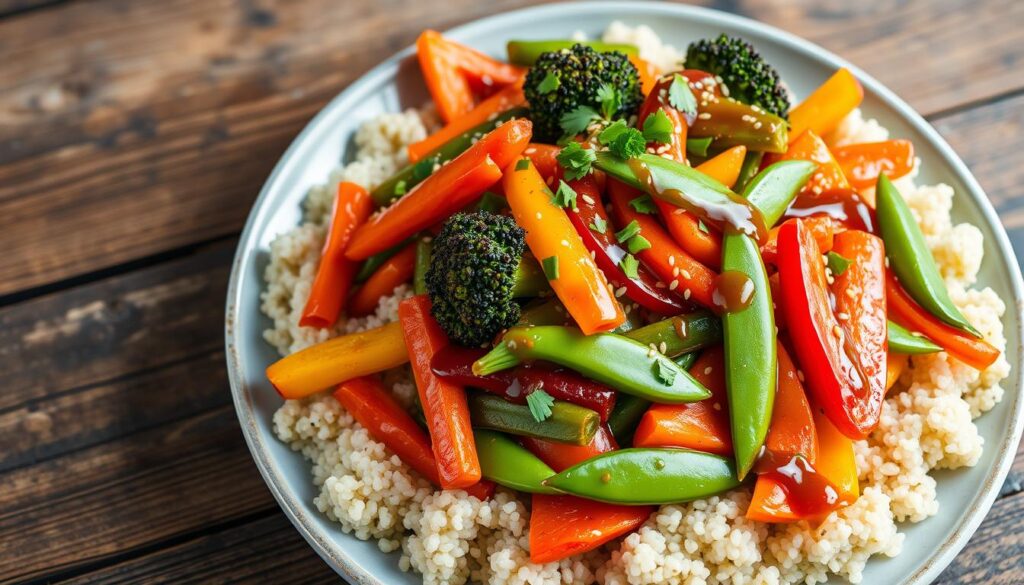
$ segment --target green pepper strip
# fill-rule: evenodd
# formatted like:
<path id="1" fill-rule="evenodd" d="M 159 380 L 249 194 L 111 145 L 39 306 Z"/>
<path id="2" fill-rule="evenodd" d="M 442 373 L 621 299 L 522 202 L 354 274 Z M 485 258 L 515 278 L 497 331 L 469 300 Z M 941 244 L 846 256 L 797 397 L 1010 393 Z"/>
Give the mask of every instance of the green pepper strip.
<path id="1" fill-rule="evenodd" d="M 478 137 L 489 132 L 503 122 L 516 117 L 523 117 L 526 113 L 526 108 L 512 108 L 452 139 L 426 155 L 418 162 L 407 166 L 401 169 L 394 175 L 376 187 L 371 193 L 371 197 L 378 206 L 385 206 L 402 195 L 394 192 L 400 183 L 404 182 L 406 193 L 431 174 L 435 165 L 444 163 L 456 157 L 469 148 Z"/>
<path id="2" fill-rule="evenodd" d="M 730 407 L 730 422 L 738 475 L 742 479 L 749 472 L 760 453 L 770 424 L 777 382 L 777 350 L 773 303 L 766 269 L 761 257 L 758 244 L 748 236 L 730 229 L 723 237 L 722 270 L 740 272 L 753 282 L 753 296 L 748 305 L 740 310 L 723 312 L 722 317 L 727 390 Z M 743 195 L 761 210 L 766 222 L 771 225 L 778 219 L 816 169 L 816 165 L 805 161 L 792 161 L 800 164 L 778 163 L 769 167 L 751 181 Z"/>
<path id="3" fill-rule="evenodd" d="M 567 39 L 549 40 L 535 41 L 513 40 L 508 42 L 507 47 L 508 59 L 511 64 L 523 66 L 531 66 L 535 64 L 541 54 L 571 48 L 574 44 L 579 44 L 593 48 L 596 52 L 610 52 L 615 51 L 634 56 L 638 54 L 638 49 L 634 45 L 606 43 L 599 41 L 579 41 Z"/>
<path id="4" fill-rule="evenodd" d="M 661 344 L 665 343 L 665 355 L 673 357 L 718 343 L 722 337 L 722 331 L 719 319 L 709 312 L 701 311 L 668 318 L 631 331 L 626 336 L 648 346 L 661 348 Z"/>
<path id="5" fill-rule="evenodd" d="M 689 135 L 694 138 L 713 137 L 713 148 L 724 149 L 740 145 L 754 151 L 782 153 L 788 149 L 788 125 L 786 121 L 775 115 L 728 98 L 723 98 L 700 107 L 701 114 L 707 114 L 707 117 L 698 116 L 689 130 Z"/>
<path id="6" fill-rule="evenodd" d="M 888 337 L 888 347 L 889 351 L 894 353 L 915 355 L 933 353 L 942 351 L 942 348 L 923 336 L 917 335 L 897 324 L 889 320 L 887 329 Z"/>
<path id="7" fill-rule="evenodd" d="M 475 443 L 483 477 L 503 486 L 520 491 L 531 493 L 554 494 L 559 492 L 550 487 L 542 485 L 543 481 L 556 473 L 551 468 L 529 451 L 504 434 L 484 429 L 474 429 Z"/>
<path id="8" fill-rule="evenodd" d="M 698 401 L 710 397 L 710 392 L 687 372 L 664 355 L 639 342 L 624 336 L 608 333 L 585 335 L 576 328 L 552 326 L 516 327 L 509 330 L 497 346 L 473 364 L 473 371 L 478 375 L 485 375 L 513 367 L 527 360 L 543 360 L 564 366 L 627 394 L 631 394 L 655 402 L 671 404 Z"/>
<path id="9" fill-rule="evenodd" d="M 713 138 L 709 137 L 705 137 L 703 138 L 689 138 L 686 142 L 686 149 L 688 153 L 701 157 L 707 157 Z"/>
<path id="10" fill-rule="evenodd" d="M 627 394 L 620 394 L 617 398 L 614 408 L 608 419 L 608 425 L 613 435 L 620 446 L 625 447 L 630 445 L 637 425 L 650 406 L 652 402 Z M 687 371 L 696 360 L 699 352 L 690 352 L 674 358 L 675 363 Z"/>
<path id="11" fill-rule="evenodd" d="M 432 246 L 432 240 L 425 238 L 421 238 L 416 245 L 416 255 L 414 267 L 414 275 L 413 279 L 414 293 L 418 295 L 426 293 L 426 275 L 430 265 Z"/>
<path id="12" fill-rule="evenodd" d="M 735 488 L 740 484 L 732 462 L 726 458 L 708 453 L 677 448 L 630 448 L 605 453 L 584 461 L 545 480 L 545 484 L 565 493 L 603 502 L 634 505 L 679 503 L 703 498 Z"/>
<path id="13" fill-rule="evenodd" d="M 597 412 L 565 401 L 554 401 L 551 407 L 551 416 L 540 423 L 534 418 L 528 406 L 515 404 L 496 396 L 476 393 L 468 398 L 473 428 L 482 428 L 578 445 L 589 445 L 593 439 L 600 423 L 600 418 Z"/>
<path id="14" fill-rule="evenodd" d="M 754 177 L 757 174 L 764 156 L 764 152 L 749 150 L 745 155 L 734 189 L 741 192 L 744 190 L 746 186 Z"/>
<path id="15" fill-rule="evenodd" d="M 980 333 L 972 326 L 953 303 L 921 231 L 904 199 L 896 188 L 884 174 L 879 174 L 876 190 L 876 213 L 881 236 L 884 242 L 889 265 L 908 294 L 927 311 L 945 323 L 981 338 Z"/>
<path id="16" fill-rule="evenodd" d="M 369 278 L 379 268 L 392 257 L 404 248 L 412 239 L 408 239 L 393 247 L 383 251 L 366 259 L 361 266 L 355 277 L 357 283 L 362 282 Z"/>

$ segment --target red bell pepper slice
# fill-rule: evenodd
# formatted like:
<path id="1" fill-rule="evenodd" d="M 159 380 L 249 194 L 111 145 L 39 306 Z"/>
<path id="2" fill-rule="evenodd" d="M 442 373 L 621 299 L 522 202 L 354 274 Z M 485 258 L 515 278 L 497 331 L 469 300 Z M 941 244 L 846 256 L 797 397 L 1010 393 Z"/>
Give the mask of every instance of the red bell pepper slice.
<path id="1" fill-rule="evenodd" d="M 834 222 L 830 216 L 818 215 L 805 218 L 801 220 L 812 233 L 820 249 L 824 254 L 832 249 L 835 235 Z M 768 239 L 761 247 L 762 257 L 765 263 L 774 265 L 777 260 L 778 249 L 777 240 L 780 227 L 778 226 L 769 230 Z M 786 221 L 796 221 L 791 219 Z"/>
<path id="2" fill-rule="evenodd" d="M 810 229 L 801 220 L 781 225 L 778 237 L 778 265 L 782 292 L 779 301 L 798 360 L 817 403 L 840 431 L 852 438 L 864 438 L 877 424 L 876 408 L 869 384 L 868 377 L 852 354 L 852 345 L 832 311 L 822 255 Z"/>
<path id="3" fill-rule="evenodd" d="M 520 440 L 525 447 L 555 471 L 560 472 L 581 462 L 600 454 L 618 449 L 619 447 L 607 425 L 601 425 L 590 444 L 583 446 L 530 437 L 521 437 Z"/>
<path id="4" fill-rule="evenodd" d="M 414 234 L 435 224 L 477 199 L 484 191 L 500 179 L 505 168 L 521 154 L 529 142 L 532 132 L 532 124 L 527 119 L 514 119 L 503 124 L 482 138 L 467 150 L 445 165 L 387 208 L 370 217 L 353 235 L 345 254 L 352 260 L 361 260 L 392 247 Z"/>
<path id="5" fill-rule="evenodd" d="M 569 182 L 570 186 L 577 192 L 578 211 L 568 211 L 567 215 L 588 250 L 593 254 L 596 263 L 616 289 L 623 287 L 627 297 L 641 306 L 661 315 L 676 315 L 684 311 L 688 304 L 677 294 L 657 286 L 658 279 L 644 265 L 637 269 L 637 278 L 629 278 L 618 265 L 628 252 L 615 240 L 613 228 L 608 220 L 601 194 L 593 175 L 588 175 L 582 179 Z M 602 226 L 603 230 L 595 229 Z"/>
<path id="6" fill-rule="evenodd" d="M 446 489 L 466 488 L 480 481 L 481 471 L 470 421 L 470 414 L 465 389 L 435 375 L 430 365 L 434 355 L 449 344 L 448 339 L 431 315 L 431 304 L 427 295 L 419 295 L 405 300 L 400 303 L 398 312 L 412 369 L 432 441 L 432 448 L 437 464 L 440 485 Z"/>
<path id="7" fill-rule="evenodd" d="M 862 189 L 874 187 L 880 174 L 885 173 L 891 180 L 907 175 L 914 167 L 914 150 L 912 142 L 908 140 L 897 139 L 880 142 L 851 144 L 833 149 L 833 155 L 853 188 Z"/>
<path id="8" fill-rule="evenodd" d="M 599 414 L 602 422 L 606 422 L 615 404 L 617 393 L 603 384 L 590 380 L 568 370 L 557 369 L 541 364 L 519 367 L 485 376 L 475 375 L 472 370 L 472 364 L 486 353 L 485 349 L 448 346 L 434 355 L 431 364 L 434 374 L 457 385 L 482 389 L 519 404 L 525 404 L 529 389 L 540 388 L 556 399 L 570 402 L 593 410 Z"/>
<path id="9" fill-rule="evenodd" d="M 669 100 L 669 90 L 674 80 L 674 73 L 660 77 L 651 92 L 648 93 L 639 111 L 637 127 L 642 128 L 645 120 L 659 110 L 663 111 L 674 128 L 670 143 L 666 145 L 659 143 L 649 143 L 648 147 L 654 148 L 660 153 L 664 153 L 678 162 L 684 162 L 686 158 L 686 142 L 688 127 L 688 121 L 685 115 L 674 107 Z"/>

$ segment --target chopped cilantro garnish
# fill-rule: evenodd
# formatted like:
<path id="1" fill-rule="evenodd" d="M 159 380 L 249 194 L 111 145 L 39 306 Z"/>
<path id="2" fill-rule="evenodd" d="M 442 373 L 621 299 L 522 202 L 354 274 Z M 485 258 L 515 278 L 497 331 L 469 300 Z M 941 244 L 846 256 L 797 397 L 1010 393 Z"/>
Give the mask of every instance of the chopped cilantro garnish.
<path id="1" fill-rule="evenodd" d="M 708 156 L 709 149 L 714 139 L 710 137 L 704 137 L 702 138 L 697 138 L 687 139 L 686 144 L 686 148 L 689 153 L 704 157 Z"/>
<path id="2" fill-rule="evenodd" d="M 674 130 L 673 124 L 663 109 L 658 109 L 653 115 L 649 115 L 645 120 L 643 126 L 643 137 L 649 142 L 654 142 L 662 144 L 667 144 L 671 143 Z"/>
<path id="3" fill-rule="evenodd" d="M 541 389 L 536 389 L 527 394 L 526 401 L 532 416 L 536 422 L 542 422 L 549 418 L 552 414 L 551 406 L 554 404 L 554 398 Z"/>
<path id="4" fill-rule="evenodd" d="M 594 231 L 602 234 L 606 232 L 607 228 L 607 222 L 604 218 L 599 215 L 595 215 L 590 225 L 590 229 Z"/>
<path id="5" fill-rule="evenodd" d="M 675 74 L 672 83 L 669 88 L 669 102 L 674 108 L 687 115 L 692 116 L 697 114 L 697 103 L 689 86 L 688 80 L 681 75 Z"/>
<path id="6" fill-rule="evenodd" d="M 553 197 L 552 202 L 556 205 L 563 208 L 577 208 L 577 193 L 564 180 L 560 180 L 558 188 Z"/>
<path id="7" fill-rule="evenodd" d="M 636 212 L 646 214 L 652 214 L 656 213 L 658 209 L 650 195 L 644 195 L 633 199 L 628 203 Z"/>
<path id="8" fill-rule="evenodd" d="M 626 254 L 619 263 L 619 265 L 625 275 L 629 278 L 634 279 L 638 278 L 639 261 L 631 254 Z"/>
<path id="9" fill-rule="evenodd" d="M 593 107 L 582 105 L 563 115 L 560 119 L 560 126 L 566 135 L 574 136 L 585 131 L 588 126 L 601 117 Z"/>
<path id="10" fill-rule="evenodd" d="M 542 94 L 547 94 L 558 89 L 560 86 L 560 79 L 553 72 L 549 72 L 540 83 L 537 87 L 537 91 Z"/>
<path id="11" fill-rule="evenodd" d="M 603 145 L 608 145 L 610 144 L 623 133 L 627 131 L 629 127 L 624 120 L 617 120 L 602 130 L 598 137 L 599 142 Z"/>
<path id="12" fill-rule="evenodd" d="M 407 191 L 407 182 L 404 180 L 399 180 L 395 185 L 393 193 L 396 195 L 404 195 Z"/>
<path id="13" fill-rule="evenodd" d="M 640 233 L 640 226 L 636 220 L 632 220 L 629 224 L 615 234 L 617 241 L 621 243 L 625 242 Z"/>
<path id="14" fill-rule="evenodd" d="M 834 277 L 835 276 L 839 276 L 845 272 L 849 267 L 852 261 L 835 252 L 831 251 L 827 253 L 827 263 Z"/>
<path id="15" fill-rule="evenodd" d="M 613 154 L 620 158 L 625 159 L 634 158 L 643 154 L 646 150 L 646 142 L 641 132 L 633 128 L 629 128 L 623 132 L 610 144 L 609 149 Z"/>
<path id="16" fill-rule="evenodd" d="M 542 262 L 542 267 L 546 277 L 550 281 L 559 279 L 559 264 L 557 256 L 552 256 L 544 259 Z"/>
<path id="17" fill-rule="evenodd" d="M 677 374 L 677 370 L 670 361 L 660 356 L 655 360 L 654 371 L 655 375 L 661 382 L 667 386 L 671 386 L 675 381 Z"/>
<path id="18" fill-rule="evenodd" d="M 628 240 L 627 244 L 627 248 L 631 254 L 635 254 L 641 251 L 648 249 L 652 247 L 651 243 L 641 235 L 637 234 Z"/>
<path id="19" fill-rule="evenodd" d="M 604 118 L 610 120 L 618 110 L 620 106 L 620 97 L 617 88 L 610 84 L 604 84 L 598 88 L 597 96 L 601 107 L 601 111 Z"/>
<path id="20" fill-rule="evenodd" d="M 593 150 L 583 148 L 578 142 L 572 141 L 563 148 L 556 157 L 559 164 L 564 170 L 565 177 L 570 180 L 580 179 L 590 173 L 592 164 L 596 159 L 596 154 Z"/>

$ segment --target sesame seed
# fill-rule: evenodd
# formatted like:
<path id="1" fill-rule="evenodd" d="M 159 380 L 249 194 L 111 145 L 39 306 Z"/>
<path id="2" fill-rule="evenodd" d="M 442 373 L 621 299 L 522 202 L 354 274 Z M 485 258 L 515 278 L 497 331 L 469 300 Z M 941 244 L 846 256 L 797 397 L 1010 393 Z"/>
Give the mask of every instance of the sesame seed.
<path id="1" fill-rule="evenodd" d="M 684 292 L 683 296 L 685 300 L 689 300 L 689 299 L 691 295 L 691 291 L 688 287 Z"/>
<path id="2" fill-rule="evenodd" d="M 707 120 L 711 118 L 711 114 L 707 112 L 703 112 L 699 114 L 698 113 L 698 118 L 702 120 Z"/>
<path id="3" fill-rule="evenodd" d="M 754 129 L 759 129 L 763 126 L 762 122 L 758 121 L 753 124 Z"/>
<path id="4" fill-rule="evenodd" d="M 659 345 L 659 351 L 663 354 L 667 352 L 667 343 L 663 341 Z"/>
<path id="5" fill-rule="evenodd" d="M 517 346 L 515 340 L 509 340 L 507 344 L 507 347 L 511 350 L 515 350 Z"/>
<path id="6" fill-rule="evenodd" d="M 536 153 L 536 148 L 532 147 L 528 147 L 524 152 L 524 154 L 529 155 Z"/>
<path id="7" fill-rule="evenodd" d="M 842 335 L 842 330 L 838 325 L 834 325 L 836 326 L 833 326 L 833 332 L 836 337 L 841 337 Z"/>
<path id="8" fill-rule="evenodd" d="M 678 208 L 673 211 L 673 214 L 677 215 L 681 215 L 685 213 L 685 210 L 681 208 Z"/>
<path id="9" fill-rule="evenodd" d="M 689 280 L 692 278 L 690 273 L 686 270 L 685 269 L 681 271 L 682 276 L 686 279 Z"/>
<path id="10" fill-rule="evenodd" d="M 805 380 L 805 377 L 803 372 L 801 371 L 803 370 L 797 370 L 797 378 L 802 382 L 806 381 Z"/>
<path id="11" fill-rule="evenodd" d="M 539 220 L 542 219 L 542 214 L 539 210 L 536 214 L 536 218 Z"/>
<path id="12" fill-rule="evenodd" d="M 590 196 L 586 194 L 584 194 L 583 196 L 582 194 L 582 198 L 587 204 L 591 205 L 595 205 L 595 200 Z"/>
<path id="13" fill-rule="evenodd" d="M 838 312 L 836 316 L 838 320 L 844 321 L 850 319 L 850 315 L 848 313 L 844 312 Z"/>
<path id="14" fill-rule="evenodd" d="M 565 247 L 569 247 L 570 245 L 568 241 L 569 240 L 564 239 L 560 241 L 561 245 Z"/>
<path id="15" fill-rule="evenodd" d="M 703 372 L 705 375 L 709 375 L 711 374 L 713 370 L 712 366 L 708 366 L 704 368 Z"/>
<path id="16" fill-rule="evenodd" d="M 678 267 L 674 267 L 673 270 L 673 277 L 678 277 L 680 273 L 680 271 Z"/>
<path id="17" fill-rule="evenodd" d="M 673 291 L 679 286 L 679 282 L 678 280 L 673 280 L 670 284 L 668 289 Z"/>
<path id="18" fill-rule="evenodd" d="M 665 283 L 659 281 L 655 283 L 656 288 L 660 288 L 662 289 L 666 288 L 666 287 Z"/>
<path id="19" fill-rule="evenodd" d="M 668 262 L 670 266 L 674 266 L 675 264 L 675 256 L 670 256 Z"/>
<path id="20" fill-rule="evenodd" d="M 626 286 L 625 288 L 624 286 L 619 288 L 614 292 L 614 296 L 617 297 L 622 297 L 626 292 Z"/>

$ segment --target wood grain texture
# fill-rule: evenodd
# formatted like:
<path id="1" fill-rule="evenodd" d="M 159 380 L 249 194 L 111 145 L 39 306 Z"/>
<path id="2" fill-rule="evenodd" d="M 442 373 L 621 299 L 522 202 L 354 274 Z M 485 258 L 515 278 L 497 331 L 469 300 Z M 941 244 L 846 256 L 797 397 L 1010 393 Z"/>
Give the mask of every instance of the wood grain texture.
<path id="1" fill-rule="evenodd" d="M 444 11 L 431 2 L 383 2 L 182 0 L 115 1 L 70 2 L 0 22 L 0 79 L 18 80 L 0 87 L 0 216 L 10 219 L 9 237 L 20 244 L 0 258 L 0 295 L 238 231 L 250 204 L 274 162 L 300 128 L 331 96 L 386 56 L 412 41 L 422 27 L 445 27 L 482 15 L 534 2 L 509 0 L 486 3 L 457 0 L 444 3 Z M 708 5 L 734 10 L 818 41 L 875 74 L 924 113 L 934 113 L 1022 88 L 1024 79 L 1014 73 L 1024 51 L 1023 4 L 1009 0 L 990 0 L 978 6 L 966 0 L 936 2 L 889 0 L 867 3 L 764 0 L 741 2 L 721 0 Z"/>

